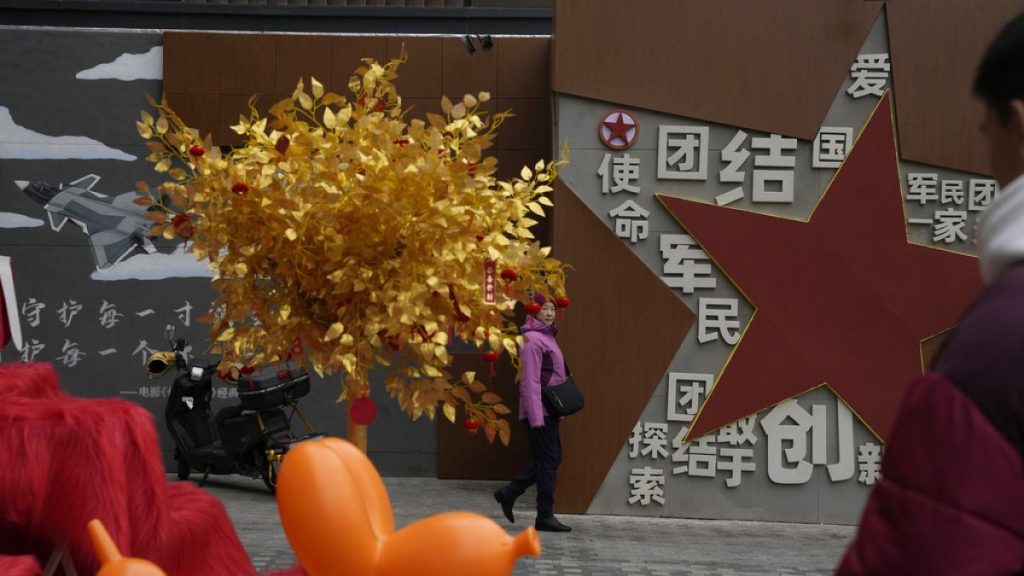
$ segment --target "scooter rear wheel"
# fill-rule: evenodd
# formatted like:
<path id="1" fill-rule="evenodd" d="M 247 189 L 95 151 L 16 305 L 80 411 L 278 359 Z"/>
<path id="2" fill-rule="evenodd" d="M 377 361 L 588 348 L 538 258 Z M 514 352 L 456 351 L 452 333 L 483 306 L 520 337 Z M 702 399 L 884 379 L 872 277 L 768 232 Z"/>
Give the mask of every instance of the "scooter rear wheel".
<path id="1" fill-rule="evenodd" d="M 190 477 L 191 469 L 188 463 L 182 459 L 178 459 L 177 462 L 177 475 L 178 479 L 182 481 L 186 480 Z"/>

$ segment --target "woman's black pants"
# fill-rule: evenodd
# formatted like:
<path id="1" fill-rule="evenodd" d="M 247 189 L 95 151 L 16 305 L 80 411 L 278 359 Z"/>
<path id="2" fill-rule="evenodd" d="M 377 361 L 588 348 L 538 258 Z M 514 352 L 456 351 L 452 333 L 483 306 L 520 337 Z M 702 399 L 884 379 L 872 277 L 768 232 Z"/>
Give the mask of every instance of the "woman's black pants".
<path id="1" fill-rule="evenodd" d="M 559 432 L 559 418 L 546 415 L 544 428 L 531 428 L 527 419 L 522 421 L 526 426 L 532 458 L 528 466 L 502 490 L 509 499 L 517 499 L 530 485 L 537 484 L 537 511 L 539 519 L 553 515 L 554 494 L 557 478 L 557 471 L 562 458 L 562 450 Z"/>

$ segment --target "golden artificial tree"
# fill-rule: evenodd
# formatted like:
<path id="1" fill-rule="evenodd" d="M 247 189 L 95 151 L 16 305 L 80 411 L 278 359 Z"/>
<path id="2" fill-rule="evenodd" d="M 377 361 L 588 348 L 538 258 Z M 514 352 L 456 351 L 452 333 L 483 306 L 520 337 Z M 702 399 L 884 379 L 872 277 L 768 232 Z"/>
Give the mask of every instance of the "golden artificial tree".
<path id="1" fill-rule="evenodd" d="M 551 203 L 551 182 L 564 159 L 522 168 L 520 176 L 508 182 L 495 179 L 497 160 L 486 155 L 507 112 L 488 117 L 480 108 L 489 94 L 467 95 L 458 103 L 442 98 L 443 115 L 410 120 L 394 84 L 401 59 L 383 65 L 367 58 L 349 82 L 350 98 L 328 91 L 314 78 L 307 88 L 301 79 L 291 97 L 272 106 L 266 118 L 253 107 L 232 129 L 243 137 L 243 145 L 224 153 L 186 125 L 165 102 L 154 103 L 158 117 L 143 112 L 137 125 L 157 170 L 171 177 L 138 200 L 149 207 L 153 235 L 185 238 L 197 258 L 210 260 L 217 295 L 210 320 L 213 351 L 222 354 L 221 369 L 242 365 L 242 371 L 295 358 L 320 374 L 341 373 L 340 402 L 370 402 L 369 369 L 386 368 L 386 389 L 412 419 L 435 416 L 438 406 L 453 423 L 461 406 L 469 424 L 480 423 L 489 441 L 509 442 L 508 407 L 472 372 L 451 376 L 448 346 L 452 338 L 473 343 L 490 362 L 506 351 L 514 360 L 522 339 L 512 321 L 515 304 L 534 289 L 558 297 L 564 307 L 564 264 L 548 256 L 551 248 L 539 246 L 530 230 Z M 366 451 L 366 427 L 349 418 L 349 438 Z"/>

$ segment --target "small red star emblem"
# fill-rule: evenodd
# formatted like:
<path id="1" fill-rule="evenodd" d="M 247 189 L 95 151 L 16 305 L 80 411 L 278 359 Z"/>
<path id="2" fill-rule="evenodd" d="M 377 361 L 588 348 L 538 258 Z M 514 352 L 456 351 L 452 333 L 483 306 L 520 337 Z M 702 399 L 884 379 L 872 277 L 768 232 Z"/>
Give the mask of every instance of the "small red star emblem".
<path id="1" fill-rule="evenodd" d="M 756 308 L 730 358 L 691 427 L 688 437 L 697 437 L 826 383 L 882 441 L 886 440 L 904 390 L 922 371 L 920 342 L 951 327 L 982 285 L 975 258 L 908 243 L 889 95 L 883 96 L 856 144 L 807 222 L 796 221 L 660 195 L 663 204 L 721 267 Z"/>
<path id="2" fill-rule="evenodd" d="M 603 143 L 611 149 L 620 150 L 630 147 L 637 138 L 639 127 L 636 118 L 628 112 L 621 110 L 614 110 L 603 118 L 599 128 L 599 136 Z"/>

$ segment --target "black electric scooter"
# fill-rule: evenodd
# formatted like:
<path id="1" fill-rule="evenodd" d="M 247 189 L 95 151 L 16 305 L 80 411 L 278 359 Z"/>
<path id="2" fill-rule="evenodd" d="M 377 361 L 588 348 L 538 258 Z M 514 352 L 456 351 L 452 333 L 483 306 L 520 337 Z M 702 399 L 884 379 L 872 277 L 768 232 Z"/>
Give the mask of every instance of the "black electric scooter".
<path id="1" fill-rule="evenodd" d="M 290 447 L 299 442 L 324 436 L 317 433 L 298 408 L 297 400 L 308 394 L 310 389 L 309 375 L 302 369 L 292 365 L 281 371 L 268 368 L 241 377 L 237 383 L 240 403 L 220 409 L 214 417 L 210 405 L 213 390 L 212 379 L 217 362 L 185 356 L 186 343 L 183 339 L 173 340 L 173 327 L 169 327 L 167 335 L 173 351 L 154 353 L 147 362 L 146 369 L 151 378 L 160 376 L 168 371 L 172 362 L 177 371 L 165 409 L 167 427 L 175 444 L 174 457 L 177 463 L 177 477 L 182 480 L 188 479 L 193 470 L 203 472 L 202 485 L 210 474 L 239 474 L 255 478 L 260 477 L 271 492 L 275 491 L 280 463 Z M 309 431 L 304 436 L 295 436 L 291 430 L 291 420 L 297 414 Z M 290 414 L 286 414 L 284 408 L 290 408 Z"/>

